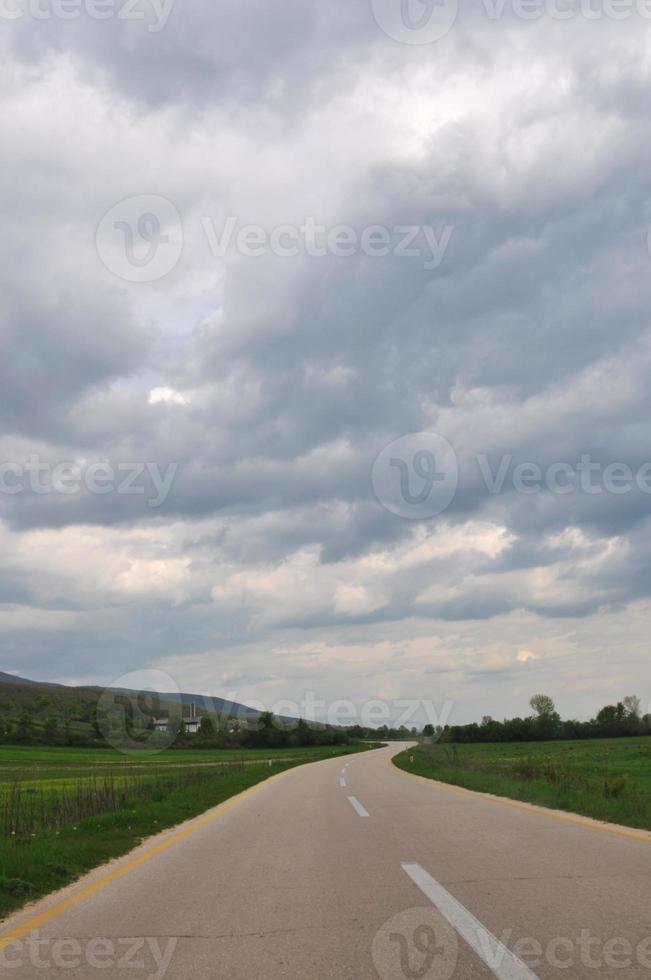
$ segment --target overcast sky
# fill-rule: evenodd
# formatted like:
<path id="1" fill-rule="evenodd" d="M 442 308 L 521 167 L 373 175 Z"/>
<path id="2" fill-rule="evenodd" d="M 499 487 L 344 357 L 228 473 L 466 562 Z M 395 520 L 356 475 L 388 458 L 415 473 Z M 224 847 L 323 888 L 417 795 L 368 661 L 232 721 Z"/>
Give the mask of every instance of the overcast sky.
<path id="1" fill-rule="evenodd" d="M 647 239 L 651 215 L 651 7 L 602 0 L 545 2 L 527 19 L 512 1 L 461 6 L 392 0 L 145 0 L 98 5 L 82 0 L 63 18 L 55 0 L 2 0 L 2 176 L 0 424 L 0 643 L 3 668 L 37 679 L 107 684 L 137 667 L 164 670 L 181 688 L 273 705 L 280 699 L 429 699 L 452 704 L 452 722 L 526 713 L 530 694 L 547 691 L 565 716 L 590 717 L 602 704 L 635 692 L 648 704 L 651 570 L 651 261 Z"/>

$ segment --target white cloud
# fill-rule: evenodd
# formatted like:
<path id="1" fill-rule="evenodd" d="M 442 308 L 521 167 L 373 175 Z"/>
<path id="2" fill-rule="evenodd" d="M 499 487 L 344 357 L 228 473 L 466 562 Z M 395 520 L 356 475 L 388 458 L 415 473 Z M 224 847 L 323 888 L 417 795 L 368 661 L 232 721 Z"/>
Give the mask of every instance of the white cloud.
<path id="1" fill-rule="evenodd" d="M 516 656 L 516 660 L 521 663 L 527 663 L 534 660 L 538 659 L 537 655 L 531 651 L 523 649 L 524 650 L 519 650 Z"/>
<path id="2" fill-rule="evenodd" d="M 161 403 L 165 403 L 183 406 L 188 405 L 190 401 L 188 397 L 182 393 L 168 387 L 158 387 L 153 389 L 149 392 L 148 399 L 149 404 L 153 405 Z"/>

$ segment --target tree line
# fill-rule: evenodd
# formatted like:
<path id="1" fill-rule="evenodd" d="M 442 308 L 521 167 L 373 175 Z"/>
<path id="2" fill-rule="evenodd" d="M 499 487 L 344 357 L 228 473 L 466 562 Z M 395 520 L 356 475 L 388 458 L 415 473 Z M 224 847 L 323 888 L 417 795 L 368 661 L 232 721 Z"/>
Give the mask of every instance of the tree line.
<path id="1" fill-rule="evenodd" d="M 629 696 L 614 704 L 605 705 L 590 721 L 562 720 L 551 697 L 539 693 L 530 699 L 531 715 L 499 721 L 485 715 L 480 723 L 441 726 L 425 725 L 423 729 L 383 726 L 374 728 L 358 725 L 336 727 L 309 723 L 302 719 L 292 722 L 278 718 L 270 712 L 264 712 L 258 717 L 244 719 L 203 715 L 197 734 L 188 734 L 181 719 L 175 720 L 173 748 L 272 748 L 343 745 L 364 740 L 383 741 L 421 739 L 453 743 L 543 741 L 604 738 L 651 735 L 651 714 L 641 714 L 639 697 Z M 68 711 L 62 716 L 39 717 L 24 704 L 15 718 L 0 715 L 0 742 L 5 744 L 86 747 L 119 746 L 122 738 L 150 743 L 157 741 L 153 716 L 144 719 L 142 727 L 125 726 L 125 716 L 115 714 L 115 728 L 112 732 L 110 720 L 93 714 L 86 704 L 79 713 Z M 161 743 L 169 744 L 167 737 L 161 737 Z"/>
<path id="2" fill-rule="evenodd" d="M 431 725 L 425 734 L 437 737 L 443 742 L 510 742 L 564 740 L 606 738 L 647 735 L 651 734 L 651 714 L 641 714 L 639 697 L 627 696 L 615 704 L 606 705 L 590 721 L 562 720 L 556 709 L 553 699 L 547 695 L 539 694 L 533 696 L 529 703 L 534 713 L 524 718 L 518 717 L 501 721 L 485 716 L 480 723 L 474 723 L 458 726 L 448 726 L 435 732 Z"/>
<path id="3" fill-rule="evenodd" d="M 173 740 L 171 748 L 273 748 L 346 745 L 355 740 L 346 729 L 311 724 L 301 719 L 294 723 L 283 721 L 270 712 L 264 712 L 257 718 L 239 719 L 228 716 L 202 716 L 198 733 L 189 733 L 181 718 L 171 718 L 169 727 Z M 28 708 L 23 708 L 17 718 L 0 717 L 0 743 L 15 745 L 37 745 L 99 748 L 111 746 L 119 748 L 121 743 L 128 744 L 139 741 L 150 746 L 160 740 L 161 746 L 169 745 L 169 734 L 155 732 L 153 716 L 142 720 L 140 724 L 134 724 L 132 719 L 116 713 L 113 719 L 101 716 L 90 721 L 84 719 L 84 729 L 74 726 L 80 719 L 63 719 L 53 716 L 43 719 L 36 717 Z"/>
<path id="4" fill-rule="evenodd" d="M 347 731 L 325 726 L 311 725 L 301 718 L 295 723 L 289 723 L 277 718 L 272 712 L 266 711 L 254 720 L 249 720 L 236 722 L 228 717 L 214 719 L 207 715 L 203 715 L 197 734 L 189 734 L 181 728 L 174 742 L 174 747 L 193 748 L 283 748 L 317 746 L 336 746 L 349 744 L 351 739 Z"/>

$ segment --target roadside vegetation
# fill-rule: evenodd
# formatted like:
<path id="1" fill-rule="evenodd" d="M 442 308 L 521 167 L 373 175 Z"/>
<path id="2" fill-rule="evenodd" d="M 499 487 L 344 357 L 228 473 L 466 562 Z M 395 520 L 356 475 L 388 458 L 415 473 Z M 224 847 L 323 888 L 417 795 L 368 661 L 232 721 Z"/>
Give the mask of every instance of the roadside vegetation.
<path id="1" fill-rule="evenodd" d="M 320 746 L 226 752 L 167 751 L 155 755 L 126 757 L 115 750 L 26 747 L 0 747 L 0 916 L 69 883 L 87 871 L 112 858 L 123 855 L 147 837 L 197 815 L 278 772 L 308 762 L 369 749 L 369 745 L 351 744 L 336 746 Z"/>
<path id="2" fill-rule="evenodd" d="M 642 737 L 567 741 L 466 744 L 422 744 L 397 756 L 393 763 L 408 772 L 467 788 L 581 814 L 602 820 L 651 830 L 651 739 Z"/>
<path id="3" fill-rule="evenodd" d="M 547 695 L 537 694 L 532 697 L 529 703 L 533 713 L 524 718 L 519 717 L 499 721 L 487 715 L 478 723 L 440 728 L 435 732 L 432 726 L 426 726 L 424 734 L 438 736 L 442 741 L 460 743 L 535 741 L 629 737 L 651 734 L 651 714 L 642 714 L 640 698 L 633 695 L 625 697 L 615 704 L 604 705 L 592 720 L 582 721 L 571 719 L 563 720 L 557 711 L 553 699 Z"/>

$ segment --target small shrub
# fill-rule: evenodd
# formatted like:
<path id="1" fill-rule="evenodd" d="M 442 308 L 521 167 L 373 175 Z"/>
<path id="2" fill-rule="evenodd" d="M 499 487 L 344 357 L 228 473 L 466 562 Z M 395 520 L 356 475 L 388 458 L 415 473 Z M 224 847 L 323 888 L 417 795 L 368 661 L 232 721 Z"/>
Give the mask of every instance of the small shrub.
<path id="1" fill-rule="evenodd" d="M 0 891 L 10 895 L 16 898 L 26 898 L 30 896 L 34 890 L 33 884 L 17 878 L 8 878 L 0 875 Z"/>

